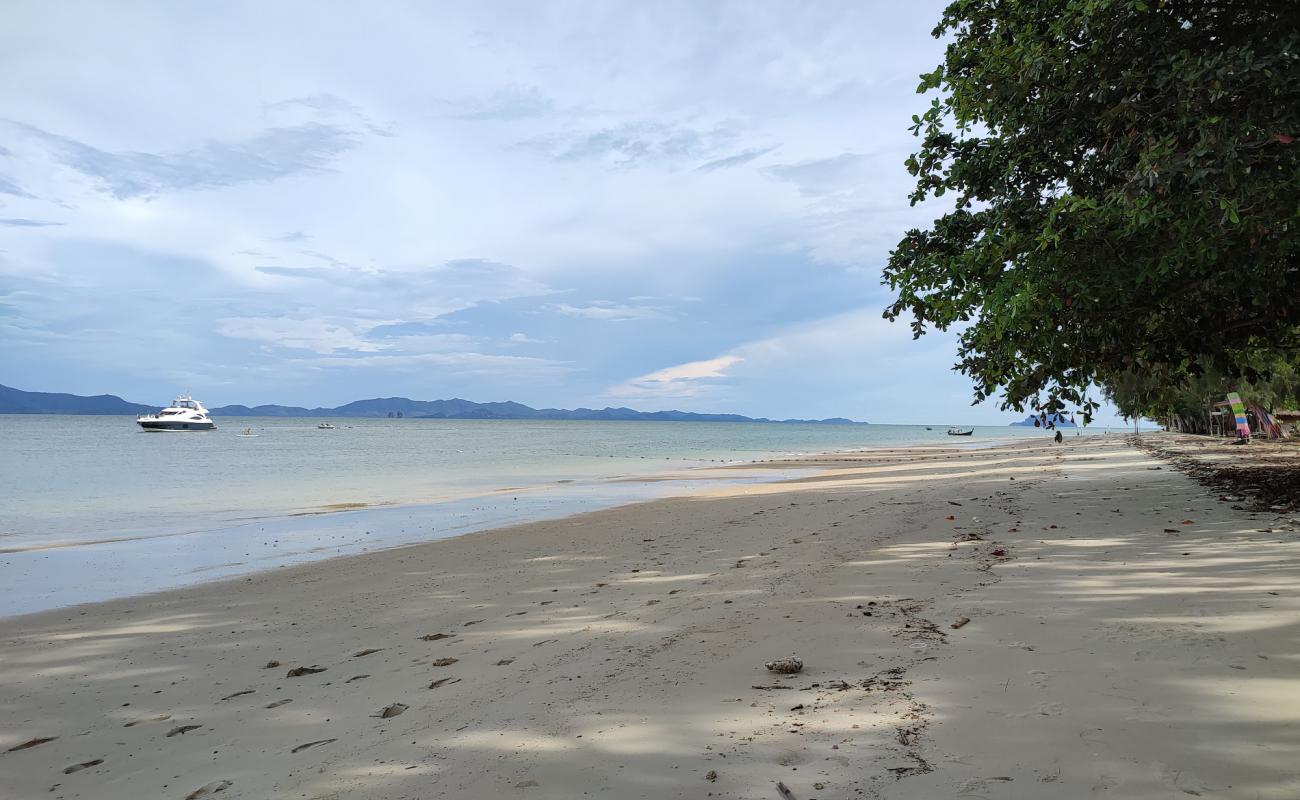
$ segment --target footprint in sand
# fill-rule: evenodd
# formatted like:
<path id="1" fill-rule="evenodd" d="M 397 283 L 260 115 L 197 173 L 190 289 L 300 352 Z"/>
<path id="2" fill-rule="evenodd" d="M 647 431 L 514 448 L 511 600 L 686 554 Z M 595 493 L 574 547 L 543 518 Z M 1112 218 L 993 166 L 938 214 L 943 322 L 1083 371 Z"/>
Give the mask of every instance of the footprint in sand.
<path id="1" fill-rule="evenodd" d="M 229 700 L 237 697 L 255 693 L 255 689 L 247 689 L 226 696 L 221 698 L 221 701 Z"/>
<path id="2" fill-rule="evenodd" d="M 460 682 L 461 678 L 453 678 L 449 677 L 447 678 L 438 679 L 431 682 L 428 687 L 430 689 L 434 689 L 444 685 L 448 685 Z"/>
<path id="3" fill-rule="evenodd" d="M 418 637 L 422 640 L 427 641 L 436 641 L 453 637 L 452 635 L 443 633 L 436 633 L 434 634 L 428 634 Z"/>
<path id="4" fill-rule="evenodd" d="M 55 736 L 53 737 L 37 737 L 9 748 L 6 752 L 12 752 L 24 750 L 44 744 L 59 739 Z"/>
<path id="5" fill-rule="evenodd" d="M 201 725 L 184 725 L 171 729 L 165 736 L 169 738 L 179 735 L 183 735 L 190 731 L 196 730 L 202 727 Z"/>
<path id="6" fill-rule="evenodd" d="M 449 666 L 458 662 L 459 659 L 452 657 L 443 657 L 434 660 L 431 662 L 431 666 L 436 667 L 442 667 Z"/>
<path id="7" fill-rule="evenodd" d="M 205 785 L 186 795 L 185 800 L 197 800 L 224 791 L 234 784 L 232 780 L 218 780 Z"/>
<path id="8" fill-rule="evenodd" d="M 161 714 L 156 716 L 131 721 L 124 724 L 123 727 L 127 727 L 127 728 L 150 722 L 154 722 L 165 721 L 171 718 L 171 714 Z"/>
<path id="9" fill-rule="evenodd" d="M 63 771 L 64 774 L 72 774 L 91 767 L 104 763 L 104 759 L 96 759 L 68 766 Z"/>
<path id="10" fill-rule="evenodd" d="M 343 683 L 349 683 L 360 680 L 365 679 L 371 676 L 368 674 L 359 674 L 348 679 Z"/>
<path id="11" fill-rule="evenodd" d="M 353 655 L 352 658 L 358 658 L 382 651 L 384 648 L 368 648 L 370 649 L 365 649 L 358 652 Z"/>
<path id="12" fill-rule="evenodd" d="M 316 665 L 311 666 L 302 666 L 293 668 L 288 671 L 286 677 L 301 677 L 299 676 L 314 674 L 326 671 L 326 668 Z"/>
<path id="13" fill-rule="evenodd" d="M 385 707 L 376 715 L 378 718 L 387 719 L 398 716 L 408 709 L 407 705 L 395 702 Z"/>
<path id="14" fill-rule="evenodd" d="M 297 753 L 303 750 L 320 745 L 332 743 L 338 740 L 335 738 L 329 738 L 331 739 L 319 740 L 310 742 L 299 745 L 295 747 L 291 750 L 291 753 Z"/>

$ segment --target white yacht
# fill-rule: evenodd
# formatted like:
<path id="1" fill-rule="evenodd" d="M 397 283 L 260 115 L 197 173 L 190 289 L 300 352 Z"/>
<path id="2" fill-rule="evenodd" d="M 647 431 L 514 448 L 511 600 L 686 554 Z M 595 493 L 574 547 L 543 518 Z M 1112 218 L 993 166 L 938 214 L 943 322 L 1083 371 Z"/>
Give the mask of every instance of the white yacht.
<path id="1" fill-rule="evenodd" d="M 138 416 L 136 422 L 145 431 L 168 431 L 213 430 L 217 427 L 209 417 L 208 411 L 197 401 L 188 395 L 182 395 L 174 400 L 172 405 L 154 414 Z"/>

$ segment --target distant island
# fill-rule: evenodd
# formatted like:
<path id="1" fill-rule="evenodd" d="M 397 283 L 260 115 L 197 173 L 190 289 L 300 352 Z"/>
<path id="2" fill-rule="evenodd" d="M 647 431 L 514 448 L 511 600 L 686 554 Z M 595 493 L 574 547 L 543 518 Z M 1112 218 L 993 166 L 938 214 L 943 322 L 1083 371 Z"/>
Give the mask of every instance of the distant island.
<path id="1" fill-rule="evenodd" d="M 844 418 L 834 418 L 817 420 L 753 418 L 735 414 L 708 414 L 672 410 L 645 412 L 623 407 L 598 409 L 537 409 L 515 402 L 478 403 L 462 399 L 423 401 L 394 397 L 361 400 L 332 408 L 311 408 L 275 405 L 246 406 L 230 405 L 208 409 L 213 416 L 386 418 L 513 420 L 555 420 L 656 421 L 793 423 L 842 425 L 867 424 Z M 114 395 L 83 396 L 60 393 L 29 392 L 0 385 L 0 414 L 132 415 L 153 412 L 159 407 L 132 403 Z"/>
<path id="2" fill-rule="evenodd" d="M 1073 428 L 1077 425 L 1068 418 L 1058 414 L 1048 415 L 1048 422 L 1058 428 Z M 1010 423 L 1010 426 L 1030 427 L 1041 426 L 1043 421 L 1037 416 L 1033 415 L 1029 415 L 1024 421 Z"/>

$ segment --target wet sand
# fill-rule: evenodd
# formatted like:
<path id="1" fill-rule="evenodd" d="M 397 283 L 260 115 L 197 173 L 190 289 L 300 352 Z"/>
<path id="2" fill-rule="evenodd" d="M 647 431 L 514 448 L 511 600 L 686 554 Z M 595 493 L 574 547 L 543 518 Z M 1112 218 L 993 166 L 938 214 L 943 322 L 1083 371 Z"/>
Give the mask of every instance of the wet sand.
<path id="1" fill-rule="evenodd" d="M 1034 440 L 982 450 L 922 448 L 780 463 L 777 467 L 819 467 L 821 473 L 786 483 L 742 486 L 273 571 L 176 591 L 0 620 L 0 798 L 666 798 L 780 798 L 779 784 L 795 798 L 1229 797 L 1292 798 L 1300 795 L 1300 526 L 1287 514 L 1242 510 L 1117 437 L 1083 437 L 1059 446 Z M 795 654 L 805 663 L 798 675 L 769 673 L 764 663 Z"/>

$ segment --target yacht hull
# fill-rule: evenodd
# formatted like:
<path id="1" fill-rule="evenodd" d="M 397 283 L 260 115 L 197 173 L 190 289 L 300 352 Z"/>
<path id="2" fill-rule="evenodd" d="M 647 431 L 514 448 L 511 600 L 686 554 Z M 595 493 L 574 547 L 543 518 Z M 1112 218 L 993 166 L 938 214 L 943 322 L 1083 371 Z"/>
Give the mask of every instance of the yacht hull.
<path id="1" fill-rule="evenodd" d="M 144 431 L 194 431 L 215 430 L 217 426 L 213 422 L 154 420 L 141 420 L 137 422 Z"/>

